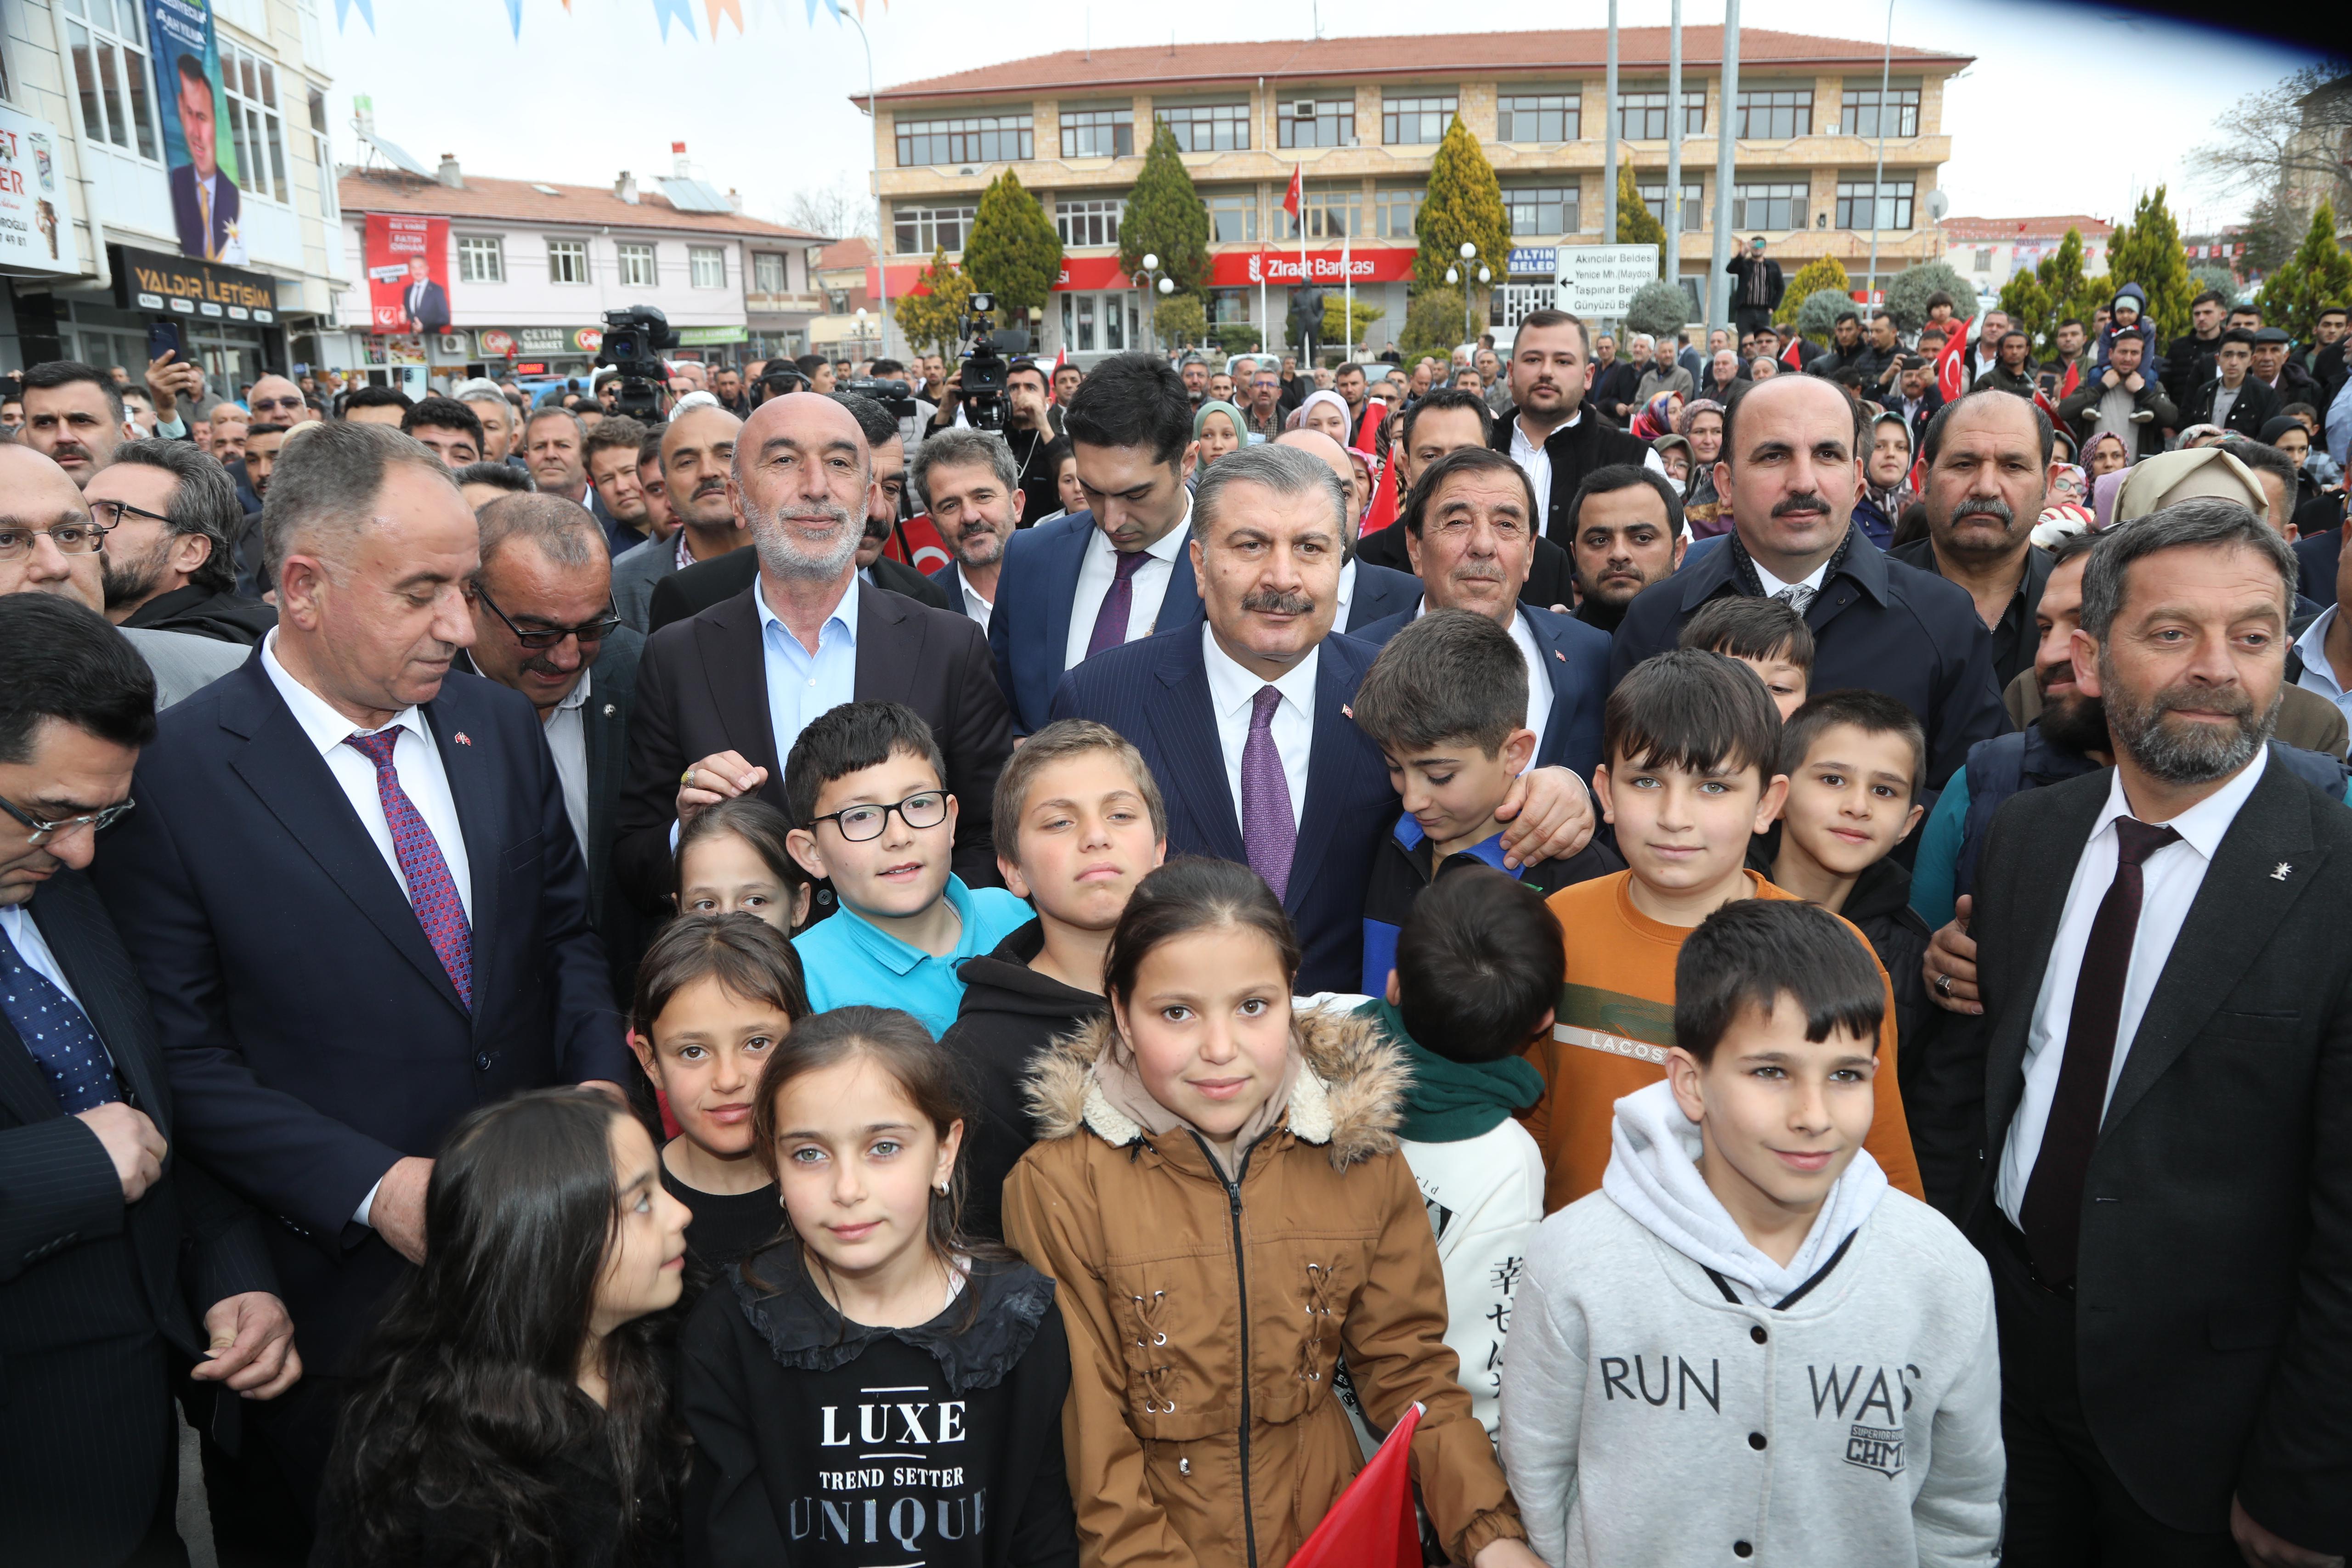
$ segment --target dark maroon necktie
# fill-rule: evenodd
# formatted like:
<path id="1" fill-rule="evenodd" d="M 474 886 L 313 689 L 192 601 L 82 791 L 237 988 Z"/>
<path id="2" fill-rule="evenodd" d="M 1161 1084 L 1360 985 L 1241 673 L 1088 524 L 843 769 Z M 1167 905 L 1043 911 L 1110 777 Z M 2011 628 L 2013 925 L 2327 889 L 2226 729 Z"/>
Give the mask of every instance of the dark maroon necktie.
<path id="1" fill-rule="evenodd" d="M 1107 591 L 1089 638 L 1086 655 L 1088 659 L 1110 648 L 1121 646 L 1127 639 L 1132 608 L 1134 575 L 1150 558 L 1147 551 L 1118 552 L 1116 562 L 1115 580 Z"/>

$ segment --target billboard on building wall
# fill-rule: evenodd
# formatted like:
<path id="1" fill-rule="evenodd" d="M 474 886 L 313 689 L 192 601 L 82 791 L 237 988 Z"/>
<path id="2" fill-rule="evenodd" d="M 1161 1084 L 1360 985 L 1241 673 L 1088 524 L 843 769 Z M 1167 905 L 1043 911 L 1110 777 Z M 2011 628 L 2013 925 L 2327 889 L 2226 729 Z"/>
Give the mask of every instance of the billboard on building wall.
<path id="1" fill-rule="evenodd" d="M 72 275 L 80 271 L 70 212 L 63 197 L 56 157 L 58 136 L 52 124 L 0 107 L 0 267 Z"/>
<path id="2" fill-rule="evenodd" d="M 436 217 L 372 214 L 365 220 L 363 264 L 370 301 L 370 332 L 380 336 L 446 332 L 451 321 L 447 278 L 448 219 Z"/>
<path id="3" fill-rule="evenodd" d="M 146 0 L 157 98 L 163 129 L 167 177 L 182 254 L 190 258 L 242 266 L 249 260 L 243 235 L 235 136 L 227 133 L 231 110 L 224 92 L 218 44 L 209 0 Z"/>

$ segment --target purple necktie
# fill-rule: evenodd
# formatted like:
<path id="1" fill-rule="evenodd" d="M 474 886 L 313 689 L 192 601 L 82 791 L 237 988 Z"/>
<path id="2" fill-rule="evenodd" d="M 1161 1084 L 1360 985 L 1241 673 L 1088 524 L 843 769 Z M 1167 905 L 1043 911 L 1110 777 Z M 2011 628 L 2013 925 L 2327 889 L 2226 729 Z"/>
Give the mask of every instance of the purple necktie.
<path id="1" fill-rule="evenodd" d="M 368 758 L 375 766 L 379 796 L 394 841 L 396 858 L 412 904 L 424 932 L 467 1009 L 471 1011 L 471 936 L 467 913 L 446 863 L 432 832 L 399 781 L 394 761 L 398 727 L 365 735 L 352 734 L 345 742 Z"/>
<path id="2" fill-rule="evenodd" d="M 1133 603 L 1132 578 L 1150 557 L 1147 551 L 1119 552 L 1116 559 L 1115 578 L 1102 601 L 1086 650 L 1087 658 L 1125 643 Z"/>
<path id="3" fill-rule="evenodd" d="M 1278 901 L 1285 898 L 1296 846 L 1297 826 L 1285 768 L 1271 731 L 1271 722 L 1282 698 L 1278 689 L 1269 684 L 1255 694 L 1242 759 L 1242 825 L 1247 863 L 1266 882 Z"/>

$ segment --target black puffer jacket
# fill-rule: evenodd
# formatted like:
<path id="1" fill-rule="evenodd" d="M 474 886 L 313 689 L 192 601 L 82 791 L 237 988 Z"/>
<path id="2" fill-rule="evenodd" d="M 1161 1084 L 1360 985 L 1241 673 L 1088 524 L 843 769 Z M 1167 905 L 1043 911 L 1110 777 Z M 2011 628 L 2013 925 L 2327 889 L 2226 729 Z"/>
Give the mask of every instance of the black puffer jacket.
<path id="1" fill-rule="evenodd" d="M 1916 1078 L 1919 1050 L 1930 1014 L 1921 965 L 1932 934 L 1925 920 L 1909 906 L 1910 874 L 1893 854 L 1864 870 L 1838 913 L 1863 932 L 1885 971 L 1893 991 L 1897 1030 L 1897 1069 L 1900 1087 L 1907 1096 Z M 1780 846 L 1780 826 L 1753 838 L 1747 865 L 1769 880 Z"/>

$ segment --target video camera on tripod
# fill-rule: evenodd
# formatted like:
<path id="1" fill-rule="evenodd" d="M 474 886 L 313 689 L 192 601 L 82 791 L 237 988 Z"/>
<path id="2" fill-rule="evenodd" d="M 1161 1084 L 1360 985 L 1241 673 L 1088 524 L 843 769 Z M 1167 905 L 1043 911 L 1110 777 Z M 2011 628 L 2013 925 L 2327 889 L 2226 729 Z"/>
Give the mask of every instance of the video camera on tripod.
<path id="1" fill-rule="evenodd" d="M 614 367 L 619 373 L 614 413 L 651 423 L 660 423 L 666 416 L 660 402 L 669 377 L 660 350 L 678 346 L 678 337 L 669 329 L 665 313 L 656 308 L 640 305 L 604 313 L 604 329 L 595 364 L 596 368 Z"/>
<path id="2" fill-rule="evenodd" d="M 960 359 L 961 396 L 966 421 L 971 428 L 999 433 L 1004 429 L 1007 409 L 1005 399 L 1010 365 L 1006 355 L 1026 355 L 1032 347 L 1031 335 L 1024 329 L 992 329 L 990 322 L 996 307 L 992 293 L 975 293 L 970 296 L 961 331 L 972 344 Z"/>

